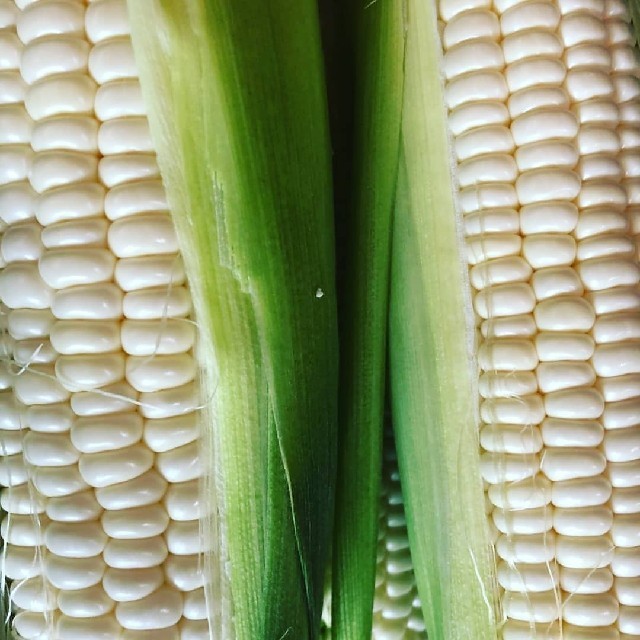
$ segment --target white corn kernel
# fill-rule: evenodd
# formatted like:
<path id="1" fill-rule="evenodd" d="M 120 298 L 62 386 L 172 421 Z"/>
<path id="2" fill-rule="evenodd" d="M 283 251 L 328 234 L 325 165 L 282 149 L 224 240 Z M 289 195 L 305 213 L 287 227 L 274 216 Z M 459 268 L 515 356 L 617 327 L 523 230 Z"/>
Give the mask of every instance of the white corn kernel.
<path id="1" fill-rule="evenodd" d="M 543 107 L 563 107 L 565 108 L 569 106 L 569 97 L 565 90 L 559 87 L 534 85 L 530 87 L 524 88 L 511 94 L 508 98 L 507 105 L 512 118 L 516 118 L 527 112 Z"/>
<path id="2" fill-rule="evenodd" d="M 95 153 L 98 149 L 97 145 L 98 123 L 91 116 L 77 115 L 48 118 L 35 124 L 31 137 L 31 145 L 35 152 L 58 150 L 69 150 L 90 153 Z"/>
<path id="3" fill-rule="evenodd" d="M 106 545 L 103 556 L 106 563 L 109 567 L 120 569 L 144 569 L 162 565 L 168 557 L 168 550 L 163 536 L 158 535 L 150 537 L 126 539 L 118 538 L 111 538 Z"/>
<path id="4" fill-rule="evenodd" d="M 17 33 L 23 43 L 28 43 L 34 40 L 48 36 L 63 34 L 81 37 L 84 31 L 84 12 L 80 4 L 66 0 L 47 0 L 43 2 L 36 2 L 30 5 L 24 10 L 20 12 L 17 22 Z"/>
<path id="5" fill-rule="evenodd" d="M 202 463 L 199 456 L 198 443 L 194 441 L 188 444 L 158 454 L 157 459 L 157 466 L 158 470 L 169 483 L 180 483 L 200 478 L 202 475 Z"/>
<path id="6" fill-rule="evenodd" d="M 574 204 L 564 201 L 555 201 L 553 202 L 544 202 L 525 206 L 520 209 L 520 222 L 522 233 L 528 236 L 532 234 L 545 233 L 569 233 L 575 228 L 579 221 L 578 210 Z"/>
<path id="7" fill-rule="evenodd" d="M 58 589 L 69 590 L 83 589 L 95 586 L 101 581 L 106 566 L 100 555 L 88 558 L 67 558 L 50 554 L 45 557 L 44 570 L 44 575 L 51 584 Z"/>
<path id="8" fill-rule="evenodd" d="M 542 448 L 542 440 L 538 426 L 528 426 L 492 423 L 484 426 L 480 435 L 482 447 L 488 451 L 496 453 L 530 454 L 539 452 Z"/>
<path id="9" fill-rule="evenodd" d="M 583 362 L 575 362 L 555 361 L 541 363 L 538 367 L 536 373 L 539 387 L 542 392 L 547 393 L 553 392 L 574 387 L 589 386 L 595 382 L 596 376 L 594 371 L 590 364 Z"/>
<path id="10" fill-rule="evenodd" d="M 102 487 L 96 488 L 95 493 L 96 500 L 103 508 L 111 510 L 119 510 L 155 504 L 161 500 L 167 491 L 168 483 L 153 468 L 131 480 Z"/>
<path id="11" fill-rule="evenodd" d="M 498 40 L 500 35 L 500 26 L 497 18 L 494 13 L 483 8 L 487 4 L 483 0 L 473 7 L 469 6 L 462 10 L 458 10 L 457 15 L 450 15 L 446 19 L 447 23 L 443 32 L 443 44 L 446 49 L 468 40 L 481 37 Z M 441 3 L 441 13 L 445 3 Z"/>
<path id="12" fill-rule="evenodd" d="M 449 83 L 445 91 L 445 98 L 448 108 L 453 109 L 470 102 L 496 100 L 501 102 L 507 99 L 509 91 L 505 80 L 503 74 L 497 71 L 488 70 L 490 71 L 478 71 L 458 78 Z"/>
<path id="13" fill-rule="evenodd" d="M 96 500 L 92 491 L 82 491 L 82 492 L 60 497 L 49 498 L 46 503 L 46 511 L 47 515 L 51 520 L 59 522 L 82 522 L 96 520 L 101 514 L 102 508 Z"/>
<path id="14" fill-rule="evenodd" d="M 152 593 L 162 585 L 164 581 L 164 577 L 162 571 L 159 567 L 151 567 L 153 568 L 135 570 L 133 574 L 128 570 L 109 568 L 105 571 L 102 585 L 105 591 L 111 599 L 117 602 L 121 602 L 138 601 L 143 598 Z M 135 576 L 135 580 L 131 579 Z"/>
<path id="15" fill-rule="evenodd" d="M 77 418 L 71 430 L 71 440 L 76 449 L 82 453 L 95 453 L 120 449 L 133 445 L 141 439 L 143 431 L 143 420 L 137 412 L 128 412 L 112 414 Z"/>
<path id="16" fill-rule="evenodd" d="M 99 162 L 98 169 L 100 180 L 108 187 L 112 187 L 120 184 L 159 177 L 159 169 L 154 155 L 150 154 L 137 154 L 133 155 L 129 154 L 119 154 L 102 158 Z"/>
<path id="17" fill-rule="evenodd" d="M 552 590 L 559 583 L 559 576 L 557 567 L 553 564 L 542 563 L 540 564 L 519 564 L 515 566 L 510 566 L 503 562 L 498 565 L 498 580 L 500 585 L 506 590 L 524 593 L 538 593 Z"/>
<path id="18" fill-rule="evenodd" d="M 125 36 L 129 34 L 129 27 L 126 4 L 123 0 L 99 0 L 89 4 L 86 13 L 85 20 L 87 36 L 94 43 L 120 36 Z"/>
<path id="19" fill-rule="evenodd" d="M 107 542 L 107 537 L 99 523 L 94 521 L 73 523 L 61 522 L 50 523 L 47 527 L 44 537 L 44 542 L 48 550 L 60 557 L 75 558 L 89 558 L 100 555 L 104 549 Z"/>
<path id="20" fill-rule="evenodd" d="M 568 266 L 572 264 L 576 255 L 576 244 L 574 239 L 569 236 L 560 234 L 538 234 L 526 237 L 523 243 L 523 254 L 526 259 L 534 269 L 550 267 Z"/>
<path id="21" fill-rule="evenodd" d="M 515 160 L 520 171 L 525 172 L 531 170 L 548 168 L 549 167 L 565 167 L 572 170 L 578 163 L 579 155 L 578 150 L 573 142 L 556 141 L 552 140 L 533 143 L 518 147 L 515 152 Z"/>
<path id="22" fill-rule="evenodd" d="M 20 65 L 20 69 L 24 80 L 29 84 L 33 84 L 40 80 L 56 74 L 67 74 L 86 71 L 90 45 L 79 37 L 59 36 L 55 38 L 39 40 L 29 44 L 23 49 Z"/>
<path id="23" fill-rule="evenodd" d="M 84 73 L 79 73 L 44 79 L 30 87 L 25 97 L 25 108 L 33 120 L 39 120 L 56 115 L 77 114 L 90 114 L 93 110 L 94 95 L 96 86 L 94 81 Z"/>
<path id="24" fill-rule="evenodd" d="M 515 62 L 525 58 L 538 56 L 561 57 L 563 52 L 563 45 L 557 35 L 549 31 L 541 29 L 530 29 L 532 30 L 519 31 L 504 38 L 502 42 L 502 46 L 506 63 Z"/>
<path id="25" fill-rule="evenodd" d="M 183 602 L 181 593 L 169 586 L 164 586 L 151 594 L 137 601 L 121 602 L 116 606 L 116 616 L 120 624 L 125 628 L 137 630 L 156 629 L 162 629 L 176 624 L 181 619 Z"/>
<path id="26" fill-rule="evenodd" d="M 137 71 L 130 39 L 126 37 L 110 39 L 95 45 L 91 50 L 88 62 L 88 68 L 93 78 L 101 85 L 114 80 L 137 78 Z"/>
<path id="27" fill-rule="evenodd" d="M 582 627 L 599 626 L 605 626 L 613 624 L 616 620 L 618 616 L 618 602 L 613 596 L 606 594 L 590 595 L 575 594 L 569 599 L 565 603 L 563 610 L 563 619 L 568 622 Z"/>
<path id="28" fill-rule="evenodd" d="M 560 575 L 560 580 L 562 588 L 570 594 L 602 594 L 608 592 L 611 588 L 613 584 L 613 577 L 609 569 L 605 567 L 596 568 L 593 566 L 586 567 L 577 569 L 562 567 Z M 609 554 L 612 555 L 612 548 Z"/>
<path id="29" fill-rule="evenodd" d="M 79 466 L 80 472 L 87 483 L 91 486 L 98 488 L 104 487 L 134 479 L 149 470 L 153 464 L 154 458 L 153 453 L 145 447 L 138 444 L 126 448 L 92 454 L 84 454 L 80 457 Z"/>
<path id="30" fill-rule="evenodd" d="M 576 478 L 554 482 L 552 489 L 552 502 L 556 507 L 565 508 L 579 508 L 597 506 L 604 504 L 608 501 L 612 493 L 611 485 L 604 477 L 597 475 L 585 478 Z"/>
<path id="31" fill-rule="evenodd" d="M 501 47 L 491 39 L 475 39 L 471 41 L 466 41 L 448 49 L 443 58 L 442 68 L 447 79 L 452 79 L 473 71 L 492 69 L 501 70 L 504 66 L 504 59 Z"/>
<path id="32" fill-rule="evenodd" d="M 58 607 L 63 614 L 71 618 L 92 619 L 107 614 L 112 611 L 115 605 L 100 585 L 96 585 L 86 589 L 61 591 L 58 595 Z"/>
<path id="33" fill-rule="evenodd" d="M 538 623 L 549 623 L 560 618 L 560 604 L 556 595 L 553 591 L 539 593 L 527 594 L 506 591 L 502 601 L 502 606 L 505 613 L 510 618 L 516 620 L 530 621 Z"/>
<path id="34" fill-rule="evenodd" d="M 160 535 L 165 531 L 169 523 L 169 518 L 163 507 L 159 504 L 150 505 L 117 511 L 108 510 L 103 513 L 101 520 L 105 533 L 111 538 L 126 540 L 148 538 Z"/>
<path id="35" fill-rule="evenodd" d="M 81 354 L 104 353 L 114 351 L 120 348 L 120 328 L 117 322 L 109 321 L 83 322 L 76 320 L 63 320 L 58 322 L 52 327 L 51 334 L 52 345 L 58 353 L 68 355 Z"/>
<path id="36" fill-rule="evenodd" d="M 541 463 L 541 469 L 550 480 L 556 482 L 600 475 L 606 467 L 606 460 L 604 456 L 599 450 L 590 448 L 578 449 L 549 448 L 545 451 Z"/>

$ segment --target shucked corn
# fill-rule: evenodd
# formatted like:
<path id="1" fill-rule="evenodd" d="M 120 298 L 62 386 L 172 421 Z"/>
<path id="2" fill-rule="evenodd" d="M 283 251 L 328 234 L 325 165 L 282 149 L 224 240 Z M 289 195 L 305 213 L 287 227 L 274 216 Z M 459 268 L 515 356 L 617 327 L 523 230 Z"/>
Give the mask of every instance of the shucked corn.
<path id="1" fill-rule="evenodd" d="M 11 391 L 5 375 L 1 397 L 3 457 L 0 481 L 7 487 L 2 494 L 5 575 L 12 580 L 11 597 L 16 613 L 12 626 L 22 638 L 144 638 L 197 640 L 209 637 L 201 564 L 199 476 L 197 405 L 190 296 L 149 133 L 131 46 L 125 0 L 99 0 L 87 6 L 74 0 L 1 3 L 0 76 L 0 214 L 5 227 L 0 247 L 4 264 L 0 279 L 0 294 L 7 322 L 6 347 L 14 362 Z"/>
<path id="2" fill-rule="evenodd" d="M 482 470 L 495 540 L 505 640 L 547 638 L 615 640 L 640 636 L 640 302 L 638 257 L 640 225 L 640 73 L 626 6 L 619 0 L 439 1 L 446 97 L 468 249 L 469 273 L 481 337 L 478 358 L 480 369 Z"/>

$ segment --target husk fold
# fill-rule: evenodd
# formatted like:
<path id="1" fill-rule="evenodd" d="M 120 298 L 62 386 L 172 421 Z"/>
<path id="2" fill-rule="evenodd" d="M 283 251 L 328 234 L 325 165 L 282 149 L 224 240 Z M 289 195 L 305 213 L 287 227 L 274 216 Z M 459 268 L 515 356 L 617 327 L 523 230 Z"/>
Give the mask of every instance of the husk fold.
<path id="1" fill-rule="evenodd" d="M 313 0 L 188 0 L 129 0 L 133 43 L 161 171 L 183 251 L 199 329 L 199 361 L 203 366 L 204 465 L 208 472 L 203 495 L 212 512 L 203 529 L 212 550 L 207 555 L 208 600 L 213 637 L 222 639 L 271 640 L 316 638 L 319 633 L 323 579 L 331 536 L 336 455 L 337 337 L 329 140 L 317 12 Z"/>

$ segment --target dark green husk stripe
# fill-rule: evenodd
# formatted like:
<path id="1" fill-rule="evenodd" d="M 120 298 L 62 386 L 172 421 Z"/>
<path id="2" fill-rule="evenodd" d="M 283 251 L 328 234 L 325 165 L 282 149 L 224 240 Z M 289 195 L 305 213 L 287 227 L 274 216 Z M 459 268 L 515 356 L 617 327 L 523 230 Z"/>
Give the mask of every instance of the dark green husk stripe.
<path id="1" fill-rule="evenodd" d="M 0 575 L 0 580 L 2 580 L 0 587 L 0 640 L 10 640 L 12 637 L 11 629 L 9 592 L 10 588 L 10 585 L 3 575 Z M 6 553 L 6 542 L 2 539 L 0 542 L 0 552 L 3 558 Z M 0 520 L 4 519 L 7 515 L 4 509 L 0 508 Z"/>
<path id="2" fill-rule="evenodd" d="M 336 456 L 337 340 L 334 244 L 328 122 L 317 13 L 313 0 L 189 0 L 129 0 L 133 40 L 160 165 L 182 244 L 200 330 L 200 360 L 205 362 L 206 463 L 212 473 L 205 496 L 215 509 L 205 530 L 214 548 L 209 568 L 213 638 L 257 640 L 304 640 L 319 636 L 323 580 L 331 540 Z"/>
<path id="3" fill-rule="evenodd" d="M 379 493 L 381 473 L 391 232 L 400 137 L 404 51 L 403 1 L 371 3 L 367 0 L 355 0 L 349 3 L 351 35 L 355 40 L 355 72 L 353 160 L 349 214 L 344 222 L 345 278 L 341 292 L 341 360 L 339 457 L 335 531 L 333 552 L 332 637 L 341 640 L 370 638 L 375 580 Z"/>

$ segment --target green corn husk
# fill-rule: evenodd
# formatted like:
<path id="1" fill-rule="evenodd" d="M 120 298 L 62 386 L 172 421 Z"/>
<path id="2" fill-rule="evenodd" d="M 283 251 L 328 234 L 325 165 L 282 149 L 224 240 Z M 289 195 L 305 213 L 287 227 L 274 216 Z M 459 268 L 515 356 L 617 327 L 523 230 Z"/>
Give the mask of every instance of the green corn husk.
<path id="1" fill-rule="evenodd" d="M 636 48 L 639 48 L 640 42 L 640 0 L 629 0 L 628 5 L 633 27 L 633 32 L 635 36 Z"/>
<path id="2" fill-rule="evenodd" d="M 451 169 L 453 162 L 449 142 L 440 66 L 441 58 L 435 3 L 409 0 L 407 16 L 407 48 L 401 158 L 394 227 L 390 311 L 390 367 L 393 419 L 413 559 L 429 640 L 495 640 L 498 633 L 495 570 L 481 479 L 473 315 L 464 259 L 464 242 L 457 218 Z"/>
<path id="3" fill-rule="evenodd" d="M 353 159 L 350 200 L 344 225 L 345 275 L 341 296 L 341 359 L 339 459 L 333 556 L 332 637 L 338 640 L 359 640 L 371 637 L 376 561 L 378 506 L 381 476 L 391 233 L 400 137 L 404 51 L 404 26 L 403 1 L 370 3 L 366 0 L 355 0 L 347 4 L 348 36 L 353 37 L 355 70 Z"/>
<path id="4" fill-rule="evenodd" d="M 133 42 L 159 162 L 185 259 L 199 330 L 199 360 L 204 370 L 204 464 L 209 473 L 204 496 L 213 511 L 203 530 L 212 548 L 207 555 L 208 598 L 213 638 L 253 640 L 308 640 L 319 636 L 324 574 L 331 540 L 336 456 L 337 333 L 329 133 L 317 11 L 313 0 L 188 0 L 129 0 Z"/>

